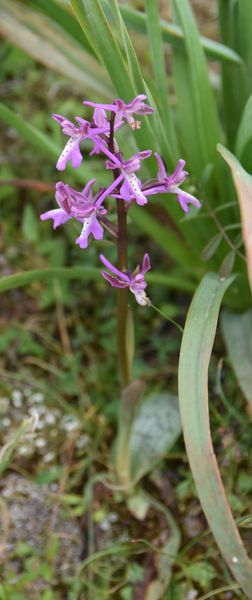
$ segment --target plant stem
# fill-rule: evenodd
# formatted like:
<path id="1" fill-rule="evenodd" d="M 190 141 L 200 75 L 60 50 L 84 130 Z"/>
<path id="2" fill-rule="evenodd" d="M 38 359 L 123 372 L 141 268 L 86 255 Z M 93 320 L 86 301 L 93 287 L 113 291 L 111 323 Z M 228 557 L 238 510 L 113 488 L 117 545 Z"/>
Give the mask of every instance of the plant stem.
<path id="1" fill-rule="evenodd" d="M 126 387 L 131 382 L 131 364 L 130 353 L 128 350 L 127 336 L 130 318 L 127 300 L 128 294 L 128 290 L 125 288 L 119 288 L 117 295 L 117 337 L 118 359 L 120 373 L 121 377 L 122 387 Z M 127 214 L 123 200 L 117 199 L 118 235 L 117 243 L 118 253 L 118 266 L 119 270 L 124 271 L 127 269 Z M 114 136 L 114 130 L 115 114 L 111 112 L 110 125 L 110 134 L 108 142 L 108 148 L 111 153 L 115 155 Z M 120 171 L 114 168 L 113 172 L 115 181 L 120 175 Z"/>

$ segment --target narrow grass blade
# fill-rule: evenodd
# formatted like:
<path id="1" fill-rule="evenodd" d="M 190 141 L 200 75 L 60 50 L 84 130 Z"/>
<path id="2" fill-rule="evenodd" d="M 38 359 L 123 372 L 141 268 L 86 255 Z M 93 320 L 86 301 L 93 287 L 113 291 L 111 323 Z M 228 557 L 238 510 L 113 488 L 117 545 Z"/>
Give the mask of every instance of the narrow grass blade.
<path id="1" fill-rule="evenodd" d="M 168 89 L 168 85 L 164 53 L 160 23 L 158 3 L 154 2 L 151 0 L 145 0 L 145 5 L 147 17 L 147 29 L 149 42 L 151 51 L 152 65 L 157 95 L 157 102 L 167 138 L 168 138 L 175 159 L 178 159 L 178 148 L 173 119 L 169 105 Z"/>
<path id="2" fill-rule="evenodd" d="M 87 49 L 89 53 L 94 54 L 93 50 L 86 37 L 77 20 L 70 11 L 67 6 L 61 5 L 53 0 L 45 3 L 44 0 L 29 0 L 28 4 L 37 10 L 41 11 L 52 19 L 57 25 L 61 27 L 76 41 L 80 43 L 83 47 Z"/>
<path id="3" fill-rule="evenodd" d="M 224 110 L 223 111 L 223 118 L 225 125 L 225 129 L 227 137 L 227 143 L 231 149 L 233 149 L 237 130 L 245 104 L 247 100 L 249 93 L 247 82 L 247 70 L 244 62 L 240 62 L 240 64 L 234 65 L 222 62 L 222 86 Z M 237 46 L 237 41 L 243 39 L 243 30 L 239 34 L 240 22 L 240 17 L 239 13 L 241 6 L 245 2 L 227 2 L 227 0 L 218 0 L 220 30 L 222 41 L 233 50 L 241 50 Z"/>
<path id="4" fill-rule="evenodd" d="M 233 313 L 225 311 L 222 316 L 222 328 L 226 345 L 233 369 L 237 378 L 240 387 L 247 401 L 252 405 L 252 371 L 251 367 L 252 363 L 252 309 L 242 314 Z"/>
<path id="5" fill-rule="evenodd" d="M 236 144 L 235 148 L 237 156 L 241 160 L 248 144 L 252 141 L 252 94 L 248 100 L 245 106 L 239 126 L 237 133 Z"/>
<path id="6" fill-rule="evenodd" d="M 210 273 L 205 276 L 196 292 L 188 313 L 182 342 L 179 365 L 179 398 L 183 432 L 188 456 L 200 501 L 213 534 L 223 556 L 235 578 L 249 598 L 252 599 L 252 574 L 251 565 L 241 539 L 226 498 L 211 440 L 210 430 L 208 400 L 208 368 L 215 336 L 219 311 L 223 295 L 233 280 L 233 278 L 222 280 L 216 275 Z"/>
<path id="7" fill-rule="evenodd" d="M 218 149 L 224 159 L 228 164 L 231 170 L 232 175 L 238 196 L 240 207 L 242 226 L 242 233 L 246 252 L 247 260 L 248 277 L 251 289 L 252 291 L 252 246 L 251 242 L 252 238 L 252 212 L 251 208 L 252 204 L 252 176 L 247 173 L 233 154 L 222 145 L 218 145 Z"/>
<path id="8" fill-rule="evenodd" d="M 39 13 L 19 4 L 14 2 L 10 3 L 5 0 L 1 0 L 0 13 L 0 32 L 15 45 L 19 47 L 36 60 L 73 81 L 78 88 L 93 90 L 97 93 L 101 94 L 105 99 L 109 98 L 111 94 L 111 89 L 105 80 L 104 73 L 93 57 L 76 45 L 70 36 L 57 28 L 57 25 Z"/>
<path id="9" fill-rule="evenodd" d="M 19 115 L 10 109 L 6 106 L 0 102 L 0 120 L 6 124 L 7 126 L 15 128 L 18 132 L 31 146 L 36 148 L 40 153 L 44 154 L 49 158 L 56 162 L 62 150 L 60 146 L 50 141 L 49 137 L 36 128 Z"/>
<path id="10" fill-rule="evenodd" d="M 225 61 L 235 64 L 241 64 L 241 56 L 233 50 L 230 47 L 203 36 L 200 37 L 202 46 L 207 56 L 216 60 Z M 134 9 L 126 5 L 121 5 L 120 10 L 126 26 L 140 33 L 146 33 L 147 29 L 147 17 L 145 13 Z M 184 37 L 182 28 L 175 24 L 168 22 L 164 19 L 160 19 L 160 23 L 163 41 L 172 45 L 183 47 L 184 43 Z M 105 5 L 103 10 L 106 10 Z"/>
<path id="11" fill-rule="evenodd" d="M 134 95 L 135 91 L 133 86 L 120 48 L 115 36 L 110 27 L 99 0 L 71 0 L 71 5 L 84 32 L 101 62 L 104 64 L 119 95 L 126 101 L 130 101 Z"/>
<path id="12" fill-rule="evenodd" d="M 173 0 L 173 3 L 178 22 L 181 26 L 183 30 L 189 70 L 188 73 L 190 81 L 190 91 L 192 99 L 191 105 L 193 109 L 193 113 L 186 116 L 194 121 L 194 134 L 198 143 L 198 152 L 201 158 L 202 169 L 209 163 L 215 162 L 216 156 L 216 144 L 220 137 L 216 106 L 214 100 L 212 91 L 210 86 L 207 66 L 196 24 L 189 4 L 187 0 Z M 185 102 L 185 98 L 178 97 L 178 102 Z"/>
<path id="13" fill-rule="evenodd" d="M 197 277 L 197 267 L 199 267 L 192 259 L 190 253 L 186 247 L 185 241 L 180 239 L 172 230 L 171 228 L 168 228 L 157 221 L 147 210 L 143 211 L 139 210 L 138 207 L 131 207 L 131 215 L 133 220 L 141 230 L 152 237 L 157 243 L 178 265 L 182 266 L 184 271 L 190 273 L 196 277 Z"/>
<path id="14" fill-rule="evenodd" d="M 99 268 L 91 267 L 62 267 L 39 269 L 24 272 L 20 272 L 15 274 L 0 278 L 0 293 L 13 289 L 26 286 L 36 281 L 51 281 L 52 279 L 63 280 L 79 279 L 85 281 L 99 281 L 101 277 L 100 270 Z M 159 285 L 174 289 L 180 289 L 186 292 L 190 293 L 194 291 L 195 285 L 188 279 L 184 275 L 169 275 L 157 272 L 153 272 L 148 274 L 146 278 L 148 283 L 156 285 Z"/>
<path id="15" fill-rule="evenodd" d="M 0 102 L 0 120 L 8 126 L 15 128 L 18 132 L 38 153 L 43 155 L 49 159 L 56 162 L 62 151 L 61 146 L 51 141 L 49 137 L 28 122 L 20 115 L 16 113 Z M 83 180 L 93 178 L 94 173 L 85 162 L 78 171 L 76 169 L 76 179 L 80 180 L 83 184 Z"/>

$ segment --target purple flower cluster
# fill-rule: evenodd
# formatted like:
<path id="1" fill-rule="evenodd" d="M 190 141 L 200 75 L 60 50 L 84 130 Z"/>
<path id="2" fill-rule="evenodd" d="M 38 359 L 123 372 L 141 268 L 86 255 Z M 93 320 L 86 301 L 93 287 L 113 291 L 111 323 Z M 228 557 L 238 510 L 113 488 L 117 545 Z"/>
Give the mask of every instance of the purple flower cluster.
<path id="1" fill-rule="evenodd" d="M 147 115 L 153 113 L 153 109 L 145 103 L 146 95 L 140 94 L 128 104 L 119 98 L 111 104 L 99 104 L 85 101 L 83 104 L 94 108 L 93 117 L 91 122 L 77 116 L 75 117 L 76 125 L 58 113 L 51 116 L 59 123 L 64 134 L 69 138 L 58 161 L 56 166 L 58 170 L 63 171 L 70 160 L 74 168 L 79 168 L 83 158 L 80 148 L 80 143 L 88 139 L 93 145 L 90 155 L 102 153 L 106 157 L 105 168 L 113 171 L 114 181 L 105 189 L 103 188 L 93 195 L 92 189 L 95 179 L 90 180 L 81 192 L 75 190 L 68 185 L 61 182 L 57 182 L 55 198 L 59 208 L 45 212 L 41 216 L 42 220 L 52 219 L 54 229 L 73 218 L 82 223 L 82 230 L 75 242 L 82 248 L 87 248 L 91 235 L 96 240 L 102 240 L 104 232 L 104 226 L 109 229 L 109 221 L 105 217 L 107 210 L 103 204 L 108 195 L 124 203 L 128 209 L 134 201 L 141 206 L 148 202 L 148 197 L 157 194 L 175 194 L 176 198 L 185 213 L 189 211 L 189 203 L 200 208 L 200 202 L 193 196 L 179 188 L 189 174 L 184 170 L 185 162 L 181 159 L 171 175 L 167 174 L 164 163 L 158 153 L 154 153 L 158 169 L 156 179 L 150 182 L 143 183 L 137 174 L 141 167 L 141 161 L 148 159 L 152 154 L 151 150 L 141 151 L 126 160 L 115 141 L 114 134 L 125 122 L 134 130 L 140 128 L 141 122 L 135 120 L 134 115 Z M 114 275 L 102 270 L 102 275 L 113 287 L 124 288 L 128 287 L 140 305 L 146 305 L 150 303 L 145 291 L 146 285 L 145 274 L 150 268 L 150 261 L 149 256 L 146 252 L 141 265 L 134 272 L 126 271 L 120 271 L 111 264 L 102 254 L 100 260 Z M 113 143 L 111 152 L 111 136 L 113 136 Z"/>

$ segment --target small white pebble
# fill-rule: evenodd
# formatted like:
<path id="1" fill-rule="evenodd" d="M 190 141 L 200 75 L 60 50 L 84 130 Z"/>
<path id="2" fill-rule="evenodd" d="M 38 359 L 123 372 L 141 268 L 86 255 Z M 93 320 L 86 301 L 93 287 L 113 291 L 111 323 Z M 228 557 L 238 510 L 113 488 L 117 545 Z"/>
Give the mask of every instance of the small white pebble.
<path id="1" fill-rule="evenodd" d="M 21 455 L 29 455 L 31 452 L 31 448 L 28 446 L 27 446 L 24 445 L 19 447 L 18 452 Z"/>
<path id="2" fill-rule="evenodd" d="M 13 390 L 11 396 L 13 403 L 15 407 L 20 407 L 22 403 L 23 395 L 21 391 L 19 390 Z"/>
<path id="3" fill-rule="evenodd" d="M 44 398 L 44 395 L 42 393 L 38 392 L 34 394 L 33 393 L 32 398 L 35 403 L 39 403 L 43 402 Z"/>
<path id="4" fill-rule="evenodd" d="M 4 427 L 9 427 L 11 424 L 11 420 L 7 417 L 2 419 L 2 423 Z"/>
<path id="5" fill-rule="evenodd" d="M 57 492 L 59 487 L 59 485 L 57 483 L 53 482 L 50 484 L 50 490 L 53 492 Z"/>
<path id="6" fill-rule="evenodd" d="M 111 526 L 109 520 L 106 518 L 105 518 L 100 522 L 99 526 L 101 530 L 105 532 L 110 530 L 111 528 Z"/>
<path id="7" fill-rule="evenodd" d="M 53 459 L 54 461 L 55 456 L 55 452 L 51 451 L 52 452 L 48 452 L 43 458 L 44 462 L 48 463 L 52 461 Z"/>
<path id="8" fill-rule="evenodd" d="M 55 424 L 56 420 L 56 418 L 54 414 L 52 413 L 47 413 L 45 416 L 45 422 L 50 425 Z"/>
<path id="9" fill-rule="evenodd" d="M 80 422 L 74 417 L 72 417 L 67 415 L 62 418 L 62 427 L 67 431 L 73 431 L 80 428 Z"/>
<path id="10" fill-rule="evenodd" d="M 43 438 L 37 438 L 35 441 L 35 446 L 38 448 L 43 448 L 46 444 L 46 440 Z"/>
<path id="11" fill-rule="evenodd" d="M 239 559 L 235 556 L 232 557 L 232 562 L 236 564 L 237 563 L 239 562 Z"/>
<path id="12" fill-rule="evenodd" d="M 108 518 L 111 523 L 119 521 L 118 520 L 118 515 L 119 514 L 115 513 L 112 512 L 108 514 Z"/>

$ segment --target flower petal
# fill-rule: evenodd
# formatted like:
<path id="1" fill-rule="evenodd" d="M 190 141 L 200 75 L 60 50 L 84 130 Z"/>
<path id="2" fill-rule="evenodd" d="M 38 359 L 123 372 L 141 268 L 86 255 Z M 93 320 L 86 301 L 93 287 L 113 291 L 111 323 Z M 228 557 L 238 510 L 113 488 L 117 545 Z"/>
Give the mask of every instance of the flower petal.
<path id="1" fill-rule="evenodd" d="M 105 271 L 101 271 L 102 276 L 114 287 L 119 288 L 125 288 L 129 286 L 129 283 L 120 279 L 119 277 L 116 277 L 110 274 Z"/>
<path id="2" fill-rule="evenodd" d="M 53 221 L 53 228 L 55 229 L 59 226 L 67 222 L 71 217 L 71 216 L 66 213 L 63 209 L 59 208 L 60 209 L 54 209 L 41 214 L 40 217 L 41 220 L 44 221 L 48 219 L 52 219 Z"/>
<path id="3" fill-rule="evenodd" d="M 101 262 L 105 265 L 104 266 L 121 279 L 127 282 L 128 284 L 130 281 L 129 276 L 125 273 L 124 273 L 119 270 L 111 263 L 107 260 L 105 256 L 101 254 L 100 257 Z"/>

